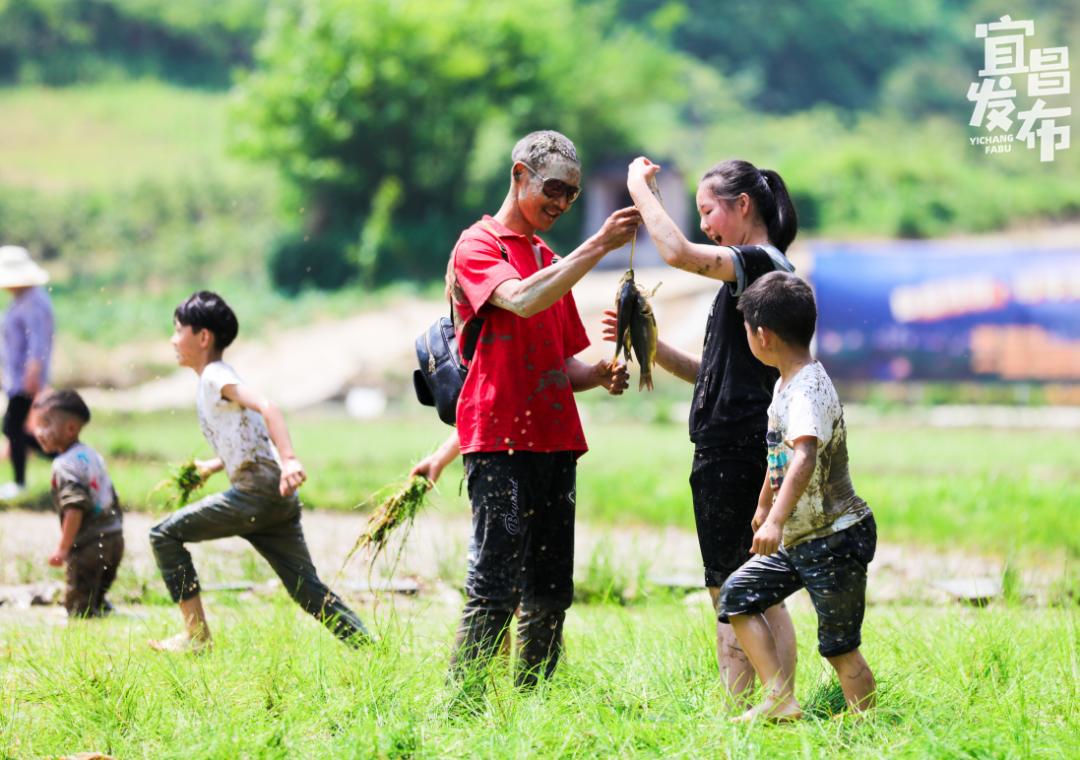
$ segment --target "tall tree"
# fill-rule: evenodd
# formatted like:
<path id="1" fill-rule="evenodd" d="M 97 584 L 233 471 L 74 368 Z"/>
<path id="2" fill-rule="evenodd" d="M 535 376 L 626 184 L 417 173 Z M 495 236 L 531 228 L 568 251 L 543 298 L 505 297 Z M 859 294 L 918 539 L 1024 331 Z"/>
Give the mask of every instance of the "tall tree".
<path id="1" fill-rule="evenodd" d="M 297 194 L 296 207 L 303 207 L 303 237 L 324 249 L 328 240 L 345 249 L 369 279 L 439 273 L 459 228 L 496 205 L 507 184 L 509 151 L 517 137 L 533 129 L 555 128 L 573 138 L 586 162 L 595 162 L 635 147 L 645 121 L 672 117 L 708 74 L 686 57 L 670 52 L 663 44 L 618 23 L 610 12 L 598 7 L 579 8 L 570 0 L 524 0 L 511 4 L 466 0 L 447 0 L 437 3 L 388 3 L 383 0 L 326 0 L 290 3 L 276 10 L 257 52 L 257 70 L 241 82 L 235 138 L 244 153 L 275 163 Z M 304 241 L 290 241 L 290 257 L 304 256 Z"/>

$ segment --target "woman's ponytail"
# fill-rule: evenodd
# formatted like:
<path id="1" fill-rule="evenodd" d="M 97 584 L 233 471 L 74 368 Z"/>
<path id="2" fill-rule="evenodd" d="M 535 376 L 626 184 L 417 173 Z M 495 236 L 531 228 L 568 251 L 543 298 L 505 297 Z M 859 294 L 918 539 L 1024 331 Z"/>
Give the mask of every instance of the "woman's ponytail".
<path id="1" fill-rule="evenodd" d="M 763 220 L 767 226 L 770 242 L 784 253 L 796 236 L 798 228 L 798 220 L 796 211 L 785 183 L 781 177 L 776 171 L 763 168 L 760 172 L 773 198 L 772 208 L 773 213 Z"/>

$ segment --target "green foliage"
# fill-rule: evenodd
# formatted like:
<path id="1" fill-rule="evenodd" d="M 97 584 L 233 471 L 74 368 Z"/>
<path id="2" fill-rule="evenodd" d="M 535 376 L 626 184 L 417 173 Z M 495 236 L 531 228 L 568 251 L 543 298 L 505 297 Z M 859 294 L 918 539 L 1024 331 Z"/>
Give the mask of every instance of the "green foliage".
<path id="1" fill-rule="evenodd" d="M 337 289 L 355 277 L 357 270 L 346 254 L 348 242 L 342 235 L 324 235 L 313 238 L 305 232 L 287 232 L 274 241 L 271 247 L 268 263 L 270 276 L 275 287 L 283 293 L 294 296 L 306 285 L 327 290 Z"/>
<path id="2" fill-rule="evenodd" d="M 192 85 L 228 86 L 233 67 L 249 65 L 252 46 L 259 32 L 268 0 L 90 0 L 0 0 L 0 82 L 58 85 L 132 77 L 149 76 Z"/>
<path id="3" fill-rule="evenodd" d="M 750 85 L 753 105 L 771 111 L 795 111 L 822 103 L 862 109 L 875 103 L 882 79 L 909 54 L 940 37 L 945 7 L 943 0 L 921 0 L 899 4 L 864 1 L 814 0 L 784 7 L 747 0 L 731 0 L 720 6 L 706 0 L 687 0 L 669 3 L 655 11 L 655 3 L 644 0 L 624 0 L 619 4 L 631 18 L 640 18 L 669 35 L 677 48 L 688 51 Z"/>
<path id="4" fill-rule="evenodd" d="M 880 4 L 821 1 L 785 11 L 741 1 L 724 7 L 724 24 L 698 24 L 707 9 L 694 2 L 649 6 L 617 4 L 633 26 L 613 17 L 609 3 L 559 3 L 532 14 L 528 7 L 494 8 L 460 0 L 424 10 L 360 0 L 332 0 L 283 9 L 264 37 L 257 70 L 243 84 L 236 139 L 246 154 L 273 161 L 306 204 L 305 228 L 300 236 L 334 274 L 321 280 L 339 282 L 343 271 L 362 272 L 365 283 L 439 275 L 450 243 L 465 224 L 496 205 L 505 186 L 505 156 L 515 136 L 535 127 L 554 125 L 576 139 L 588 169 L 607 157 L 636 152 L 673 156 L 694 175 L 731 151 L 783 173 L 794 195 L 805 232 L 833 235 L 875 234 L 911 238 L 998 229 L 1021 217 L 1070 217 L 1080 211 L 1080 190 L 1072 180 L 1078 159 L 1064 153 L 1051 168 L 1037 163 L 1024 148 L 987 162 L 980 149 L 969 146 L 961 114 L 977 48 L 968 16 L 935 0 L 885 10 Z M 278 265 L 275 280 L 288 289 L 319 278 L 305 270 Z M 694 52 L 733 76 L 731 84 L 719 82 L 714 71 L 688 64 L 672 48 Z M 552 232 L 556 246 L 573 246 L 578 235 L 573 214 Z M 849 111 L 820 107 L 782 117 L 765 117 L 740 105 L 787 111 L 829 102 Z M 301 247 L 289 247 L 274 259 L 299 258 Z M 1039 17 L 1064 18 L 1065 11 L 1054 5 Z M 587 49 L 589 66 L 566 66 Z M 947 115 L 914 123 L 911 117 L 940 111 Z M 942 54 L 925 57 L 926 46 Z"/>
<path id="5" fill-rule="evenodd" d="M 686 60 L 638 32 L 617 25 L 609 13 L 597 8 L 578 9 L 570 0 L 529 0 L 511 5 L 458 0 L 435 4 L 385 3 L 378 0 L 328 0 L 318 3 L 290 3 L 273 14 L 258 53 L 258 69 L 241 81 L 235 140 L 245 154 L 273 162 L 307 200 L 305 231 L 312 240 L 342 236 L 358 241 L 357 256 L 367 279 L 438 275 L 457 232 L 484 210 L 494 209 L 508 182 L 509 150 L 516 138 L 536 128 L 557 128 L 573 137 L 587 166 L 636 146 L 636 124 L 642 104 L 673 109 L 685 101 L 692 67 Z"/>
<path id="6" fill-rule="evenodd" d="M 379 262 L 379 252 L 389 240 L 393 232 L 393 213 L 403 201 L 406 191 L 401 181 L 394 176 L 381 181 L 372 199 L 371 212 L 365 221 L 355 248 L 353 259 L 366 284 L 371 285 L 375 279 Z"/>
<path id="7" fill-rule="evenodd" d="M 938 116 L 915 123 L 895 113 L 847 118 L 833 109 L 819 108 L 802 113 L 765 119 L 751 113 L 732 117 L 706 131 L 702 146 L 677 151 L 681 164 L 703 172 L 715 158 L 733 155 L 731 145 L 739 145 L 737 155 L 780 172 L 794 196 L 803 232 L 845 237 L 868 235 L 913 238 L 938 236 L 958 232 L 986 232 L 1035 218 L 1070 218 L 1080 213 L 1080 186 L 1073 179 L 1080 168 L 1080 152 L 1062 151 L 1052 164 L 1040 164 L 1038 156 L 1020 144 L 1009 155 L 985 156 L 981 148 L 969 146 L 965 122 Z"/>
<path id="8" fill-rule="evenodd" d="M 57 265 L 57 287 L 91 314 L 142 312 L 147 296 L 242 281 L 276 305 L 268 284 L 289 295 L 355 282 L 367 288 L 394 280 L 429 281 L 441 275 L 446 254 L 462 227 L 497 206 L 506 188 L 509 150 L 517 137 L 534 128 L 558 128 L 576 140 L 587 174 L 609 158 L 642 152 L 677 164 L 692 178 L 720 158 L 737 155 L 782 172 L 794 196 L 804 232 L 812 235 L 922 237 L 999 229 L 1011 224 L 1080 215 L 1080 151 L 1061 151 L 1050 165 L 1022 146 L 992 158 L 968 144 L 966 88 L 982 56 L 972 25 L 1001 15 L 989 0 L 919 0 L 905 5 L 817 0 L 787 9 L 737 0 L 720 9 L 698 0 L 663 3 L 563 0 L 502 4 L 457 0 L 440 3 L 387 3 L 380 0 L 281 0 L 267 17 L 268 0 L 0 0 L 0 82 L 79 83 L 147 76 L 174 82 L 224 87 L 236 67 L 254 59 L 251 42 L 265 29 L 256 71 L 242 80 L 228 140 L 225 96 L 146 80 L 58 89 L 24 86 L 0 91 L 0 238 L 22 240 Z M 1071 44 L 1080 32 L 1080 12 L 1062 0 L 1018 0 L 1008 12 L 1036 20 L 1038 45 Z M 563 252 L 581 241 L 581 212 L 572 210 L 548 239 Z M 228 142 L 268 165 L 260 171 L 227 155 Z M 284 194 L 271 173 L 275 168 L 285 179 Z M 35 188 L 26 199 L 8 188 Z M 91 299 L 106 286 L 107 301 Z"/>
<path id="9" fill-rule="evenodd" d="M 1017 0 L 1006 7 L 988 0 L 915 0 L 901 4 L 871 0 L 811 0 L 781 6 L 749 0 L 730 0 L 720 5 L 708 0 L 671 0 L 658 6 L 651 0 L 618 0 L 619 12 L 641 28 L 712 65 L 739 84 L 752 108 L 775 113 L 790 113 L 824 105 L 860 112 L 893 108 L 911 118 L 936 113 L 954 117 L 970 111 L 963 95 L 981 63 L 982 43 L 974 38 L 974 24 L 994 21 L 1007 12 L 1013 19 L 1036 19 L 1036 36 L 1048 46 L 1069 44 L 1080 36 L 1080 16 L 1071 0 Z"/>
<path id="10" fill-rule="evenodd" d="M 72 192 L 57 196 L 32 191 L 0 189 L 0 236 L 7 242 L 26 245 L 47 263 L 58 291 L 133 288 L 160 292 L 179 282 L 205 282 L 213 278 L 263 278 L 262 250 L 272 228 L 268 212 L 271 201 L 259 186 L 236 186 L 205 176 L 163 184 L 149 181 L 128 188 L 109 191 Z"/>

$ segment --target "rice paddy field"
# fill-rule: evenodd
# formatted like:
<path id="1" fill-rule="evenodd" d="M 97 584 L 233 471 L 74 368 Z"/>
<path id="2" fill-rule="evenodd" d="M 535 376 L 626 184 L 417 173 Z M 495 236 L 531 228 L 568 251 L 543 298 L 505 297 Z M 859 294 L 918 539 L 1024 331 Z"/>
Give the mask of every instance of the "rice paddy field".
<path id="1" fill-rule="evenodd" d="M 83 438 L 104 453 L 127 509 L 127 555 L 113 594 L 121 613 L 103 621 L 65 624 L 59 607 L 0 608 L 0 757 L 53 757 L 96 750 L 118 758 L 617 757 L 798 757 L 1071 758 L 1080 755 L 1080 678 L 1076 511 L 1080 501 L 1074 431 L 918 428 L 887 422 L 850 427 L 853 478 L 877 514 L 882 545 L 878 561 L 933 575 L 935 557 L 960 557 L 1001 571 L 1002 592 L 984 606 L 971 606 L 911 591 L 886 597 L 871 588 L 863 650 L 880 683 L 879 707 L 862 720 L 837 712 L 843 700 L 815 648 L 815 619 L 810 605 L 796 596 L 792 606 L 799 642 L 798 694 L 810 717 L 791 726 L 733 725 L 716 669 L 711 610 L 701 593 L 641 587 L 647 564 L 696 566 L 687 480 L 690 451 L 682 425 L 595 421 L 587 426 L 593 448 L 579 467 L 579 598 L 568 614 L 565 658 L 553 679 L 534 693 L 515 692 L 509 672 L 496 668 L 476 712 L 459 711 L 444 677 L 457 616 L 468 519 L 457 463 L 445 473 L 427 509 L 438 521 L 410 537 L 416 553 L 443 540 L 450 548 L 432 559 L 418 595 L 368 594 L 335 577 L 344 549 L 359 535 L 371 506 L 364 496 L 405 478 L 410 464 L 435 447 L 446 430 L 426 418 L 360 423 L 329 412 L 290 416 L 294 441 L 311 477 L 304 489 L 309 539 L 324 577 L 335 582 L 378 636 L 378 643 L 356 652 L 339 644 L 280 592 L 206 594 L 217 646 L 198 659 L 149 651 L 145 640 L 174 632 L 180 623 L 148 556 L 145 529 L 165 500 L 151 489 L 179 462 L 209 454 L 191 414 L 96 415 Z M 36 461 L 29 477 L 34 488 L 21 506 L 0 513 L 0 585 L 60 579 L 39 548 L 55 543 L 57 524 L 45 511 L 46 462 Z M 250 548 L 223 544 L 196 546 L 196 562 L 208 583 L 242 580 L 262 584 L 273 576 Z M 618 543 L 629 532 L 654 539 L 648 550 Z"/>
<path id="2" fill-rule="evenodd" d="M 849 446 L 855 488 L 874 508 L 883 538 L 995 553 L 1067 553 L 1071 558 L 1080 555 L 1080 537 L 1074 520 L 1080 502 L 1080 466 L 1074 430 L 978 429 L 927 429 L 888 419 L 866 427 L 852 425 Z M 635 523 L 693 529 L 688 480 L 691 449 L 683 422 L 649 423 L 608 418 L 616 407 L 605 400 L 586 424 L 591 450 L 580 460 L 578 472 L 578 519 L 603 524 Z M 381 487 L 404 480 L 410 467 L 437 446 L 450 430 L 431 415 L 370 422 L 349 419 L 337 407 L 288 417 L 295 446 L 310 475 L 301 496 L 309 510 L 347 510 L 371 508 L 365 499 Z M 83 440 L 103 453 L 121 498 L 130 510 L 155 511 L 163 509 L 168 494 L 151 492 L 172 468 L 191 457 L 211 457 L 192 411 L 131 415 L 100 413 L 84 431 Z M 462 475 L 459 459 L 443 474 L 434 502 L 442 512 L 467 514 L 468 505 L 458 488 Z M 30 491 L 23 505 L 47 507 L 47 462 L 40 459 L 31 462 Z"/>

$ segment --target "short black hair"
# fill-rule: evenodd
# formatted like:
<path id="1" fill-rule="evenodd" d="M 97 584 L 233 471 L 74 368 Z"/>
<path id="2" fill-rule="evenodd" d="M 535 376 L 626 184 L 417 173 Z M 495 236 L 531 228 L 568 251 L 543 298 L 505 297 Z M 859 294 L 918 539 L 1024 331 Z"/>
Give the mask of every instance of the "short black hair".
<path id="1" fill-rule="evenodd" d="M 762 276 L 747 288 L 738 299 L 737 307 L 751 328 L 764 327 L 776 333 L 784 342 L 808 348 L 815 332 L 817 313 L 814 295 L 809 285 L 799 277 L 786 272 L 775 271 Z"/>
<path id="2" fill-rule="evenodd" d="M 181 325 L 190 327 L 194 331 L 209 330 L 214 337 L 214 348 L 221 352 L 232 343 L 238 334 L 238 321 L 236 315 L 221 296 L 209 291 L 198 291 L 179 304 L 174 311 L 174 319 Z"/>
<path id="3" fill-rule="evenodd" d="M 33 404 L 34 408 L 43 411 L 58 411 L 78 419 L 83 426 L 91 421 L 91 412 L 83 399 L 76 390 L 57 389 L 48 391 L 40 396 Z"/>

